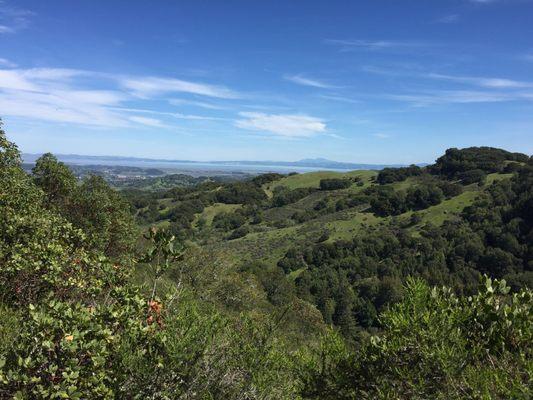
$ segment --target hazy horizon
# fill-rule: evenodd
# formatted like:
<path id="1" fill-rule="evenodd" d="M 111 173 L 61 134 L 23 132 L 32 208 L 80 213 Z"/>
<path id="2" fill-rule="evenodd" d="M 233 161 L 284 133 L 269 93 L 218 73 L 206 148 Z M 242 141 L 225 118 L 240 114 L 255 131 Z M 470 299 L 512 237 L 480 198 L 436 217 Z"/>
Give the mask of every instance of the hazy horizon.
<path id="1" fill-rule="evenodd" d="M 66 153 L 52 153 L 57 157 L 61 160 L 61 159 L 66 157 L 94 159 L 110 159 L 123 160 L 127 159 L 156 161 L 169 162 L 211 163 L 222 163 L 241 162 L 258 163 L 262 162 L 281 163 L 295 163 L 310 162 L 314 161 L 319 162 L 327 162 L 343 164 L 357 164 L 399 166 L 413 164 L 420 165 L 427 164 L 430 162 L 420 161 L 422 162 L 414 161 L 408 164 L 402 163 L 366 163 L 354 161 L 339 161 L 323 157 L 305 158 L 293 160 L 285 159 L 281 160 L 261 159 L 210 159 L 200 160 L 196 159 L 162 158 L 145 156 L 147 157 L 140 157 L 124 155 L 102 154 L 88 154 Z M 33 159 L 32 160 L 42 156 L 46 152 L 37 152 L 33 153 L 29 152 L 22 152 L 22 158 L 29 156 Z"/>

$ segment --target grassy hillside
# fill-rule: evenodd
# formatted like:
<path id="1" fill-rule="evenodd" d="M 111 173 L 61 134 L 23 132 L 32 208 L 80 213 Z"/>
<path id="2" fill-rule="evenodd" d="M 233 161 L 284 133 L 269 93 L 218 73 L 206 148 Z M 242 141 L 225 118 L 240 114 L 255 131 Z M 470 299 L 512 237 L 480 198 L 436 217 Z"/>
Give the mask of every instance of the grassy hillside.
<path id="1" fill-rule="evenodd" d="M 365 170 L 358 170 L 345 173 L 330 171 L 322 171 L 299 174 L 288 176 L 265 186 L 265 190 L 270 192 L 275 188 L 279 186 L 284 186 L 290 189 L 305 188 L 318 188 L 319 186 L 320 180 L 331 178 L 341 178 L 360 177 L 367 181 L 372 177 L 377 175 L 377 171 Z"/>
<path id="2" fill-rule="evenodd" d="M 243 237 L 227 241 L 228 233 L 218 231 L 212 227 L 213 218 L 219 213 L 231 213 L 243 208 L 244 204 L 231 204 L 215 203 L 204 208 L 202 212 L 196 214 L 193 226 L 196 233 L 196 243 L 208 250 L 220 252 L 236 262 L 260 259 L 272 265 L 276 264 L 290 247 L 315 243 L 327 231 L 329 237 L 326 241 L 348 240 L 357 235 L 362 229 L 372 226 L 387 225 L 393 221 L 409 221 L 414 211 L 407 211 L 395 217 L 386 217 L 376 216 L 367 204 L 339 211 L 335 211 L 335 203 L 340 200 L 349 198 L 372 186 L 379 186 L 374 181 L 378 171 L 354 171 L 342 173 L 328 171 L 297 174 L 284 177 L 276 181 L 263 184 L 262 188 L 268 198 L 272 197 L 277 188 L 283 187 L 290 190 L 301 189 L 315 189 L 306 196 L 294 203 L 278 207 L 268 207 L 263 211 L 263 221 L 256 225 L 246 224 L 250 231 Z M 468 185 L 462 194 L 445 200 L 438 204 L 417 212 L 421 219 L 408 229 L 416 236 L 418 229 L 428 223 L 440 226 L 445 220 L 453 220 L 485 190 L 494 182 L 510 178 L 512 174 L 494 173 L 487 176 L 486 186 Z M 318 190 L 321 180 L 330 178 L 360 178 L 362 185 L 354 183 L 346 188 L 328 191 Z M 295 213 L 310 211 L 321 201 L 327 203 L 327 208 L 324 213 L 301 223 L 290 219 Z M 406 190 L 423 183 L 427 179 L 420 177 L 410 177 L 404 181 L 383 185 L 392 187 L 396 190 Z M 176 202 L 170 198 L 163 198 L 158 200 L 162 213 L 169 210 Z"/>
<path id="3" fill-rule="evenodd" d="M 238 204 L 230 204 L 216 203 L 207 207 L 200 213 L 196 215 L 197 219 L 196 218 L 195 225 L 197 226 L 199 221 L 203 220 L 206 226 L 211 226 L 214 218 L 217 215 L 224 212 L 226 213 L 233 212 L 242 206 Z"/>

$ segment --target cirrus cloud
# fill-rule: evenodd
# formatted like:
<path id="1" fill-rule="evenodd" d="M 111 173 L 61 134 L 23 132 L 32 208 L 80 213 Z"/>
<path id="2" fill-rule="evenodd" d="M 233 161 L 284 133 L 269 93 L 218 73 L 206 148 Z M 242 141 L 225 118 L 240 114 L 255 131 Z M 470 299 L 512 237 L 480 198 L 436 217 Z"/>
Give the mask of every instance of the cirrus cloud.
<path id="1" fill-rule="evenodd" d="M 172 100 L 165 97 L 168 93 L 179 92 L 196 96 L 227 99 L 237 97 L 236 92 L 222 86 L 213 85 L 162 77 L 127 76 L 94 71 L 60 68 L 36 68 L 24 69 L 18 68 L 0 69 L 0 111 L 2 115 L 51 122 L 74 124 L 106 128 L 133 127 L 170 128 L 174 119 L 198 121 L 219 119 L 208 116 L 184 114 L 177 112 L 156 112 L 149 109 L 153 101 Z M 147 113 L 172 120 L 167 123 L 155 118 L 146 116 Z M 0 59 L 0 63 L 7 67 L 8 60 Z M 140 104 L 144 108 L 132 107 L 132 103 Z M 200 105 L 205 103 L 195 102 Z"/>
<path id="2" fill-rule="evenodd" d="M 349 52 L 357 50 L 378 51 L 399 51 L 401 52 L 417 50 L 418 52 L 421 48 L 428 47 L 428 43 L 422 41 L 404 40 L 403 41 L 397 40 L 378 40 L 356 39 L 325 39 L 322 43 L 338 47 L 341 52 Z"/>
<path id="3" fill-rule="evenodd" d="M 283 78 L 288 81 L 292 82 L 299 85 L 313 87 L 318 88 L 329 89 L 336 88 L 335 86 L 319 81 L 315 79 L 308 78 L 301 75 L 285 75 Z"/>
<path id="4" fill-rule="evenodd" d="M 6 67 L 9 68 L 14 68 L 18 65 L 5 58 L 0 58 L 0 66 Z"/>
<path id="5" fill-rule="evenodd" d="M 431 73 L 426 76 L 430 78 L 470 84 L 487 88 L 502 89 L 533 88 L 533 82 L 528 82 L 513 80 L 505 78 L 483 77 L 458 76 L 454 76 L 442 74 Z"/>
<path id="6" fill-rule="evenodd" d="M 25 28 L 29 25 L 30 18 L 35 15 L 32 11 L 12 6 L 11 6 L 3 1 L 0 1 L 0 34 L 13 34 Z"/>
<path id="7" fill-rule="evenodd" d="M 164 128 L 165 126 L 160 120 L 153 118 L 137 116 L 133 116 L 129 118 L 132 122 L 133 122 L 141 124 L 147 126 L 159 128 Z"/>
<path id="8" fill-rule="evenodd" d="M 195 94 L 209 97 L 227 99 L 235 99 L 241 97 L 237 93 L 225 87 L 176 79 L 153 77 L 144 77 L 140 78 L 126 78 L 121 80 L 121 84 L 126 88 L 130 90 L 136 95 L 140 97 L 148 97 L 154 95 L 159 95 L 167 93 L 174 93 L 178 92 L 183 93 Z"/>
<path id="9" fill-rule="evenodd" d="M 326 125 L 321 119 L 303 114 L 270 114 L 255 112 L 242 112 L 238 114 L 244 119 L 237 120 L 235 125 L 242 129 L 258 131 L 267 133 L 286 138 L 303 138 L 310 137 L 326 132 Z"/>

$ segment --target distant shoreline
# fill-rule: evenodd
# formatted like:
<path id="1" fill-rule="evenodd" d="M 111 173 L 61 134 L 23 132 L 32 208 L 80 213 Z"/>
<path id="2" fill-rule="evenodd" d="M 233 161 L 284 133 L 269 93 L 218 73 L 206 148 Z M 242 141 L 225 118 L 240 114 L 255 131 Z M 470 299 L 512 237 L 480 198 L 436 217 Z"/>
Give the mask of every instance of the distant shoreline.
<path id="1" fill-rule="evenodd" d="M 98 156 L 70 155 L 56 154 L 59 160 L 68 164 L 83 165 L 105 165 L 114 166 L 153 167 L 184 171 L 188 170 L 199 171 L 197 170 L 212 171 L 217 170 L 222 172 L 235 171 L 251 172 L 255 173 L 270 172 L 308 172 L 324 170 L 344 172 L 352 170 L 379 170 L 388 167 L 401 167 L 405 164 L 364 164 L 339 162 L 323 159 L 304 160 L 291 162 L 287 161 L 206 161 L 174 160 L 111 156 Z M 24 163 L 34 163 L 42 154 L 33 154 L 25 153 L 22 156 Z"/>

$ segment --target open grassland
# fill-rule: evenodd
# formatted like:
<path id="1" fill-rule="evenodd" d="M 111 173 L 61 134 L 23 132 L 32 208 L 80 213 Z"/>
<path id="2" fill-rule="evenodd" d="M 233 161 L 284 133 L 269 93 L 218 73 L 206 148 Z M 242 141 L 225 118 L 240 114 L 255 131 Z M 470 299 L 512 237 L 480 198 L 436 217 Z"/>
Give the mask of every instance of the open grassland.
<path id="1" fill-rule="evenodd" d="M 439 204 L 428 208 L 419 212 L 422 218 L 422 223 L 431 223 L 435 225 L 441 225 L 446 220 L 462 212 L 464 208 L 472 204 L 479 194 L 479 191 L 466 191 L 463 193 L 450 199 L 446 200 Z"/>
<path id="2" fill-rule="evenodd" d="M 243 206 L 239 204 L 230 204 L 216 203 L 212 205 L 205 208 L 202 213 L 196 215 L 195 225 L 202 218 L 205 222 L 206 226 L 211 226 L 214 218 L 217 215 L 224 212 L 228 213 L 233 212 Z"/>
<path id="3" fill-rule="evenodd" d="M 371 177 L 376 176 L 378 172 L 371 170 L 358 170 L 345 173 L 330 171 L 321 171 L 292 175 L 266 185 L 264 190 L 272 192 L 276 187 L 281 186 L 287 187 L 288 189 L 307 188 L 319 188 L 320 180 L 324 179 L 339 178 L 350 178 L 359 177 L 364 181 L 369 181 Z"/>
<path id="4" fill-rule="evenodd" d="M 348 240 L 352 238 L 363 228 L 367 226 L 373 226 L 385 221 L 389 218 L 377 217 L 373 213 L 365 212 L 359 212 L 351 211 L 346 213 L 342 213 L 342 219 L 335 220 L 327 223 L 326 226 L 330 234 L 329 239 L 330 241 L 339 240 Z"/>
<path id="5" fill-rule="evenodd" d="M 304 238 L 299 234 L 296 226 L 286 227 L 287 228 L 272 229 L 267 231 L 251 233 L 242 238 L 229 241 L 222 241 L 211 244 L 207 246 L 207 250 L 220 251 L 224 251 L 232 260 L 236 262 L 260 260 L 269 264 L 275 264 L 286 252 L 289 248 L 297 243 L 301 243 Z"/>
<path id="6" fill-rule="evenodd" d="M 488 175 L 487 176 L 486 183 L 489 184 L 491 184 L 497 181 L 499 181 L 505 179 L 511 178 L 513 175 L 512 173 L 504 174 L 497 173 L 493 173 Z"/>

